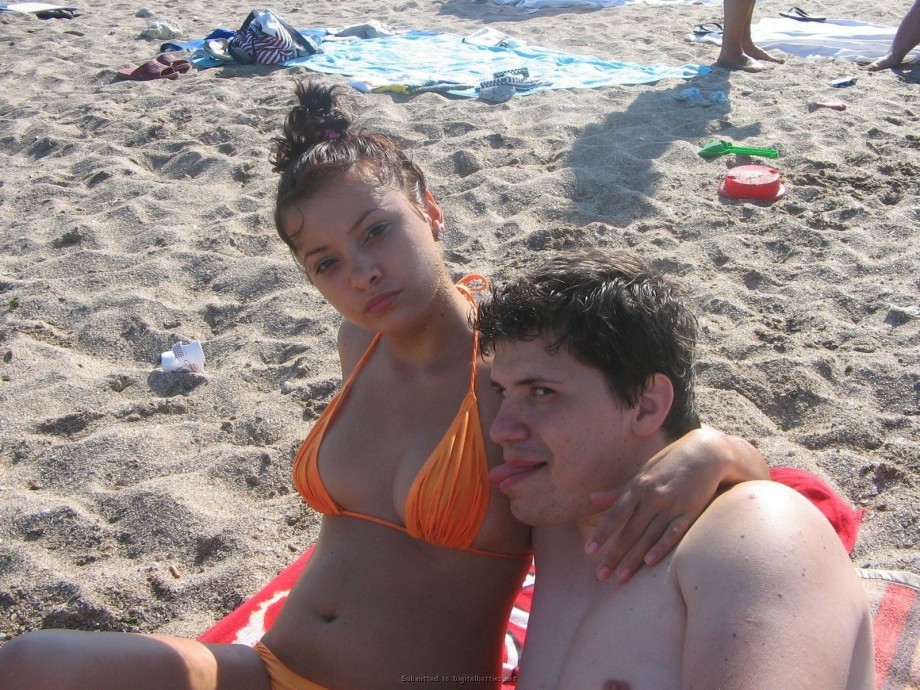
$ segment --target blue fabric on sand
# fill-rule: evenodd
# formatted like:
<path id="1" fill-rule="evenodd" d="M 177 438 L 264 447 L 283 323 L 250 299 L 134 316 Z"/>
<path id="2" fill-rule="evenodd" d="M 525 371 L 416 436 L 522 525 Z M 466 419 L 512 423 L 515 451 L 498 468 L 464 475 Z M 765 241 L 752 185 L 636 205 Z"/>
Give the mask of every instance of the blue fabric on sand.
<path id="1" fill-rule="evenodd" d="M 527 92 L 544 89 L 579 88 L 653 83 L 662 79 L 685 79 L 711 72 L 710 68 L 698 65 L 667 66 L 649 65 L 603 60 L 595 56 L 569 54 L 562 51 L 527 45 L 513 47 L 487 46 L 465 42 L 463 37 L 455 34 L 420 31 L 411 31 L 380 38 L 322 40 L 319 53 L 285 61 L 283 66 L 301 66 L 317 72 L 345 75 L 367 83 L 371 88 L 395 84 L 422 85 L 429 83 L 456 82 L 458 88 L 445 91 L 458 96 L 477 97 L 475 86 L 503 70 L 527 67 L 532 80 L 539 84 Z M 224 64 L 200 55 L 193 55 L 193 63 L 200 69 Z M 301 30 L 315 40 L 326 34 L 323 30 Z M 202 46 L 203 40 L 182 44 L 183 49 L 194 50 Z"/>

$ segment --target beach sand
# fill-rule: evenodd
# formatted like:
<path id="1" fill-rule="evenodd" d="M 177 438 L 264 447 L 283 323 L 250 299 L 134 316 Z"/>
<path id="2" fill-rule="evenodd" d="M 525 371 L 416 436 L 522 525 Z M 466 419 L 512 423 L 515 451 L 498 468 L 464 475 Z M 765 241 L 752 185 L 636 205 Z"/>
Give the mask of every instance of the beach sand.
<path id="1" fill-rule="evenodd" d="M 291 104 L 293 81 L 311 76 L 306 69 L 236 66 L 191 72 L 174 81 L 118 81 L 115 70 L 156 56 L 160 40 L 139 37 L 152 20 L 138 17 L 139 3 L 85 1 L 78 19 L 41 21 L 31 16 L 0 15 L 0 515 L 0 634 L 3 640 L 44 626 L 197 635 L 249 596 L 312 543 L 319 520 L 291 488 L 292 453 L 340 382 L 335 344 L 337 316 L 307 282 L 275 234 L 269 144 Z M 394 134 L 426 169 L 447 217 L 446 255 L 457 276 L 477 271 L 497 282 L 555 249 L 630 247 L 676 275 L 690 290 L 701 321 L 700 396 L 706 422 L 754 441 L 772 465 L 808 468 L 866 511 L 853 563 L 920 572 L 920 254 L 919 85 L 889 72 L 869 73 L 848 62 L 790 57 L 758 75 L 715 70 L 692 84 L 729 96 L 725 106 L 694 108 L 673 98 L 688 83 L 674 80 L 640 86 L 545 91 L 496 105 L 430 94 L 407 96 L 353 94 L 364 124 Z M 273 8 L 298 28 L 382 21 L 392 26 L 467 34 L 488 26 L 530 44 L 628 62 L 712 65 L 719 49 L 683 38 L 696 23 L 722 20 L 721 6 L 639 5 L 599 10 L 547 10 L 533 14 L 490 2 L 319 1 Z M 711 138 L 776 149 L 787 196 L 774 203 L 721 200 L 716 190 L 729 167 L 752 160 L 731 155 L 705 161 L 696 151 Z M 156 17 L 176 20 L 186 41 L 241 24 L 253 5 L 191 1 L 150 6 Z M 910 4 L 812 0 L 807 11 L 895 26 Z M 163 373 L 158 356 L 175 342 L 200 339 L 207 358 L 205 376 Z M 842 99 L 847 111 L 807 110 L 810 99 Z M 788 8 L 775 0 L 756 7 L 755 21 Z M 857 73 L 855 86 L 831 90 L 828 80 Z"/>

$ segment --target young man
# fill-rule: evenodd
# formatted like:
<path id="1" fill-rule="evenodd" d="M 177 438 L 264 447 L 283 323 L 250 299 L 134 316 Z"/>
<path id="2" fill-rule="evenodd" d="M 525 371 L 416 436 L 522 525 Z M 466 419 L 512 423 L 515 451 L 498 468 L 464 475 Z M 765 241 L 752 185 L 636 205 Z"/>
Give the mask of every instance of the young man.
<path id="1" fill-rule="evenodd" d="M 678 546 L 658 567 L 639 570 L 628 583 L 598 582 L 594 559 L 584 557 L 584 542 L 602 515 L 589 495 L 619 485 L 673 439 L 698 426 L 693 376 L 696 323 L 676 288 L 634 256 L 623 253 L 566 254 L 501 289 L 478 310 L 482 350 L 495 353 L 491 379 L 504 398 L 490 436 L 503 447 L 505 463 L 492 471 L 491 478 L 510 498 L 513 513 L 522 521 L 542 528 L 534 532 L 537 582 L 518 688 L 602 688 L 609 678 L 624 682 L 632 688 L 874 688 L 870 615 L 861 585 L 843 547 L 827 520 L 802 496 L 779 484 L 756 481 L 734 486 L 715 498 Z M 619 448 L 618 460 L 611 462 L 610 448 Z"/>

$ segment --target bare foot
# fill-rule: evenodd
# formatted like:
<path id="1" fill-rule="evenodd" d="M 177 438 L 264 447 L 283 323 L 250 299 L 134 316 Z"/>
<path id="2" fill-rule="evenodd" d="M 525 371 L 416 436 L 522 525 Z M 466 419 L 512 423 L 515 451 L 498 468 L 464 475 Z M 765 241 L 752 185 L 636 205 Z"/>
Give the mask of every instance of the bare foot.
<path id="1" fill-rule="evenodd" d="M 877 71 L 898 66 L 902 61 L 894 58 L 890 51 L 880 58 L 867 65 L 866 69 L 870 71 Z"/>
<path id="2" fill-rule="evenodd" d="M 745 54 L 756 60 L 763 60 L 780 64 L 784 64 L 786 60 L 772 55 L 766 51 L 756 46 L 751 45 L 750 47 L 744 49 Z"/>
<path id="3" fill-rule="evenodd" d="M 714 63 L 718 66 L 732 70 L 738 70 L 755 73 L 763 71 L 766 68 L 760 62 L 746 55 L 743 55 L 737 58 L 725 58 L 721 57 Z"/>

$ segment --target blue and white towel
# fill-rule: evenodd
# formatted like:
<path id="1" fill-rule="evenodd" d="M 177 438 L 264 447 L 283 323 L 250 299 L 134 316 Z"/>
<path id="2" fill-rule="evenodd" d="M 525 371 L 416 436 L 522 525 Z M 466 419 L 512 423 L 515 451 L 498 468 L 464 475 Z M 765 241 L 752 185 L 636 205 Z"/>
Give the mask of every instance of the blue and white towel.
<path id="1" fill-rule="evenodd" d="M 349 76 L 354 85 L 366 84 L 369 89 L 394 90 L 385 88 L 391 85 L 408 85 L 413 87 L 440 85 L 437 90 L 459 96 L 476 97 L 478 85 L 493 78 L 496 72 L 527 68 L 533 85 L 527 92 L 545 89 L 577 88 L 654 83 L 663 79 L 685 79 L 708 73 L 710 68 L 698 65 L 671 66 L 659 64 L 646 65 L 608 60 L 589 55 L 575 55 L 552 49 L 523 45 L 487 45 L 453 34 L 422 31 L 411 31 L 395 35 L 365 39 L 324 41 L 316 54 L 284 61 L 284 66 L 301 66 L 314 71 Z M 195 53 L 192 60 L 199 69 L 224 64 L 201 53 Z M 202 41 L 174 46 L 194 50 Z M 316 39 L 318 30 L 300 31 Z"/>

